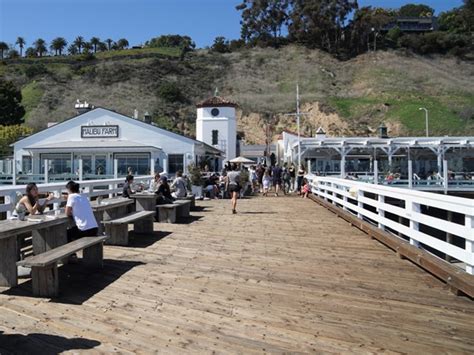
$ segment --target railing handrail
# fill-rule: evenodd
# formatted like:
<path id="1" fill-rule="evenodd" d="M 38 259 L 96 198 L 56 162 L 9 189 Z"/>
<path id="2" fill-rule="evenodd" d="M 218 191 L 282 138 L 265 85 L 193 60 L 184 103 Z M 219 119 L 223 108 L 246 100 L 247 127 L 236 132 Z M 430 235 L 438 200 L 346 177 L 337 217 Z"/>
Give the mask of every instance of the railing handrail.
<path id="1" fill-rule="evenodd" d="M 368 183 L 338 178 L 323 177 L 309 174 L 305 177 L 310 181 L 312 193 L 356 216 L 360 219 L 377 225 L 380 229 L 396 231 L 410 240 L 410 244 L 419 247 L 424 244 L 445 255 L 465 263 L 466 272 L 474 276 L 474 200 L 465 198 L 415 190 Z M 423 205 L 445 211 L 442 215 L 430 214 L 422 208 Z M 463 215 L 462 223 L 456 222 L 449 216 L 453 212 Z M 464 248 L 452 242 L 452 235 L 464 239 Z M 398 205 L 388 202 L 386 198 L 404 201 L 403 205 Z M 397 218 L 386 216 L 386 212 Z M 407 220 L 409 224 L 405 224 L 402 220 Z M 439 238 L 445 234 L 445 240 Z"/>

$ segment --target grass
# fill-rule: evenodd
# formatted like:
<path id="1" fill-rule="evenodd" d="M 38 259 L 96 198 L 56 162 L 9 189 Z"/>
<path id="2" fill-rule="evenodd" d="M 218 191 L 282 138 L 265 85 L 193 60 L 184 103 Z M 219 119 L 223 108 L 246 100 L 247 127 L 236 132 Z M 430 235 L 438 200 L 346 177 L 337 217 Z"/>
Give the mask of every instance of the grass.
<path id="1" fill-rule="evenodd" d="M 180 53 L 180 49 L 177 47 L 159 47 L 157 48 L 151 48 L 131 49 L 119 50 L 99 52 L 95 55 L 98 59 L 104 59 L 125 56 L 130 56 L 148 54 L 158 54 L 171 57 L 179 57 Z"/>
<path id="2" fill-rule="evenodd" d="M 381 121 L 401 122 L 409 133 L 421 135 L 425 132 L 425 117 L 424 112 L 419 110 L 420 106 L 428 109 L 429 113 L 429 122 L 430 132 L 435 135 L 462 134 L 466 126 L 466 122 L 459 117 L 455 107 L 449 105 L 450 102 L 455 102 L 456 106 L 460 104 L 468 105 L 472 98 L 460 96 L 451 97 L 435 97 L 425 96 L 418 93 L 418 95 L 402 94 L 397 95 L 393 94 L 370 97 L 348 98 L 333 97 L 329 99 L 329 104 L 343 117 L 348 120 L 356 120 L 368 117 L 379 116 Z M 386 108 L 386 112 L 378 112 L 377 106 Z"/>
<path id="3" fill-rule="evenodd" d="M 42 89 L 35 80 L 28 84 L 22 88 L 22 103 L 26 111 L 25 122 L 29 117 L 30 112 L 38 105 L 44 93 Z"/>

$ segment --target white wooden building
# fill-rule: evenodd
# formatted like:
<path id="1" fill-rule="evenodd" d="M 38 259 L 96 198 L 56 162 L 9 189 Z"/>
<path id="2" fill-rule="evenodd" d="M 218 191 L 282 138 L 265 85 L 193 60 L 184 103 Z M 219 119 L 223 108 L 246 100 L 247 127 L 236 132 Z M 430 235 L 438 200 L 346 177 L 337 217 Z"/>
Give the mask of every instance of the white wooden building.
<path id="1" fill-rule="evenodd" d="M 137 175 L 151 174 L 155 172 L 162 172 L 173 174 L 180 169 L 186 172 L 190 163 L 199 163 L 204 160 L 220 160 L 222 152 L 217 148 L 197 140 L 168 131 L 152 124 L 150 119 L 139 120 L 104 108 L 93 108 L 88 110 L 86 106 L 85 112 L 43 130 L 14 143 L 15 174 L 44 174 L 46 164 L 49 175 L 83 174 L 84 179 L 100 178 L 99 175 L 112 176 L 125 176 L 130 168 Z"/>

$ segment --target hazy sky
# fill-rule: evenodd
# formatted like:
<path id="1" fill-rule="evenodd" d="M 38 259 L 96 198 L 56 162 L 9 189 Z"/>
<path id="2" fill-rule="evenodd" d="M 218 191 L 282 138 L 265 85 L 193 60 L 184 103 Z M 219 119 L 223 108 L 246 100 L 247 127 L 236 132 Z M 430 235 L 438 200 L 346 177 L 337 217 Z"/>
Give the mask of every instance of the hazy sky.
<path id="1" fill-rule="evenodd" d="M 29 45 L 40 36 L 48 42 L 55 37 L 65 37 L 69 42 L 79 35 L 89 39 L 94 35 L 102 39 L 111 38 L 115 40 L 124 37 L 128 39 L 131 45 L 140 44 L 153 37 L 165 34 L 179 34 L 192 36 L 198 47 L 210 45 L 216 36 L 224 36 L 231 39 L 240 38 L 240 13 L 234 9 L 241 0 L 0 0 L 0 40 L 13 45 L 18 35 L 24 37 Z M 389 0 L 359 0 L 360 7 L 370 5 L 394 8 L 407 3 L 419 3 L 419 1 Z M 422 2 L 434 7 L 437 13 L 461 5 L 463 0 L 428 0 Z"/>

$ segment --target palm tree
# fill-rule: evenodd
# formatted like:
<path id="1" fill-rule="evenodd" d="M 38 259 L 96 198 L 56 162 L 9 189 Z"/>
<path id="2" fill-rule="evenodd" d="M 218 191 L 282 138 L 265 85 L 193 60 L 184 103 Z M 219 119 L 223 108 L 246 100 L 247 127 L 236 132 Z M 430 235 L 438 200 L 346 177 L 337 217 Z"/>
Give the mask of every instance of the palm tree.
<path id="1" fill-rule="evenodd" d="M 25 39 L 22 37 L 18 37 L 16 41 L 16 44 L 19 46 L 20 50 L 20 57 L 21 57 L 23 53 L 23 49 L 26 43 Z"/>
<path id="2" fill-rule="evenodd" d="M 89 53 L 93 48 L 92 44 L 89 42 L 84 42 L 83 47 L 83 53 Z"/>
<path id="3" fill-rule="evenodd" d="M 107 42 L 107 47 L 109 51 L 111 50 L 113 42 L 113 40 L 109 38 L 110 39 L 106 39 L 105 42 L 106 44 Z"/>
<path id="4" fill-rule="evenodd" d="M 67 48 L 69 54 L 72 55 L 77 55 L 79 52 L 78 48 L 75 44 L 71 44 L 68 48 L 68 50 Z"/>
<path id="5" fill-rule="evenodd" d="M 128 47 L 129 45 L 129 43 L 127 39 L 123 38 L 117 41 L 117 47 L 120 49 L 124 49 Z"/>
<path id="6" fill-rule="evenodd" d="M 90 41 L 91 45 L 92 44 L 94 51 L 95 54 L 97 52 L 97 48 L 100 43 L 100 39 L 97 37 L 92 37 Z"/>
<path id="7" fill-rule="evenodd" d="M 80 54 L 81 52 L 85 42 L 83 37 L 82 36 L 78 36 L 73 42 L 73 44 L 77 49 Z"/>
<path id="8" fill-rule="evenodd" d="M 55 50 L 55 55 L 62 55 L 62 53 L 63 49 L 67 46 L 67 42 L 64 38 L 60 37 L 58 37 L 52 40 L 50 47 L 51 51 Z"/>
<path id="9" fill-rule="evenodd" d="M 34 45 L 34 47 L 39 56 L 42 57 L 44 53 L 46 53 L 47 52 L 46 41 L 40 38 L 33 43 Z"/>
<path id="10" fill-rule="evenodd" d="M 9 48 L 8 44 L 4 42 L 0 42 L 0 57 L 3 61 L 4 57 L 4 52 L 8 50 Z"/>

